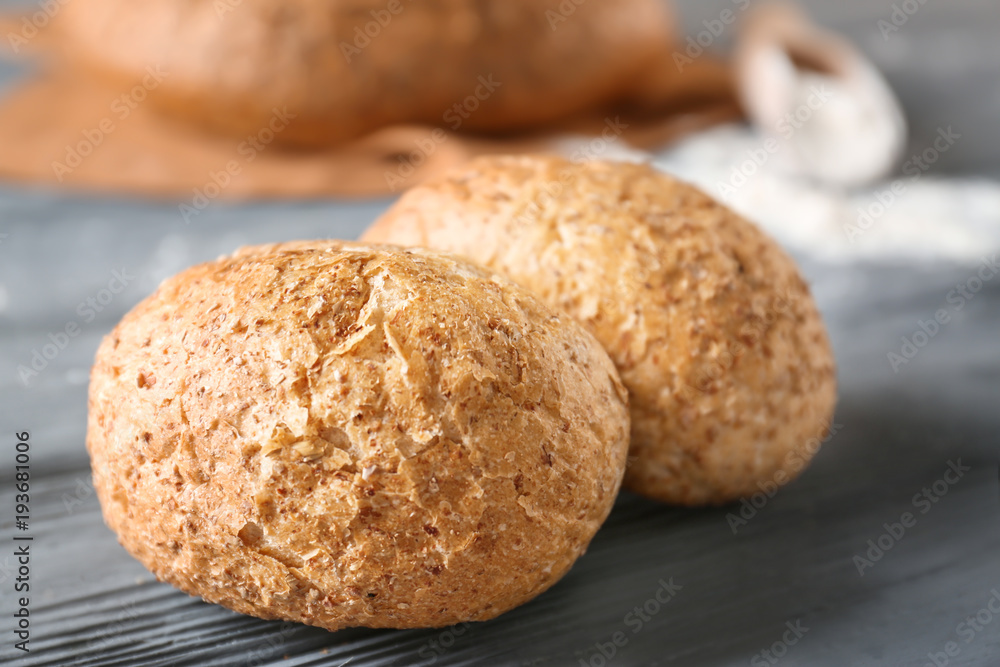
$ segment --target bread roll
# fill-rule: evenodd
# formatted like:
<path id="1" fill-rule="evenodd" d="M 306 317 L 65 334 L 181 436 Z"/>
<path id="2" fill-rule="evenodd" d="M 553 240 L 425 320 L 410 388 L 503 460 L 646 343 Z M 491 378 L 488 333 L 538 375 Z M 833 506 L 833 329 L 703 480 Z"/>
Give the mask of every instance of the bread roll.
<path id="1" fill-rule="evenodd" d="M 161 579 L 212 602 L 261 618 L 293 620 L 333 630 L 348 626 L 394 628 L 427 627 L 489 619 L 538 595 L 562 577 L 585 548 L 612 506 L 624 471 L 628 436 L 627 396 L 605 351 L 577 322 L 550 309 L 524 290 L 468 263 L 432 253 L 324 242 L 257 247 L 192 268 L 170 279 L 125 317 L 101 344 L 92 373 L 87 444 L 105 520 L 128 550 Z"/>
<path id="2" fill-rule="evenodd" d="M 633 491 L 667 502 L 692 505 L 730 501 L 788 481 L 802 469 L 827 431 L 835 402 L 835 367 L 827 335 L 808 288 L 790 258 L 758 228 L 692 187 L 645 166 L 605 162 L 573 164 L 559 158 L 527 157 L 484 157 L 446 177 L 411 190 L 362 237 L 369 241 L 433 247 L 463 255 L 506 275 L 582 321 L 609 352 L 630 392 L 632 419 L 631 457 L 625 483 Z"/>
<path id="3" fill-rule="evenodd" d="M 669 62 L 673 26 L 662 0 L 404 0 L 74 0 L 62 7 L 55 21 L 71 61 L 123 88 L 142 82 L 151 68 L 165 74 L 143 96 L 170 114 L 241 138 L 271 129 L 274 142 L 306 146 L 332 145 L 393 123 L 429 123 L 444 129 L 507 130 L 532 126 L 622 98 L 657 59 Z"/>

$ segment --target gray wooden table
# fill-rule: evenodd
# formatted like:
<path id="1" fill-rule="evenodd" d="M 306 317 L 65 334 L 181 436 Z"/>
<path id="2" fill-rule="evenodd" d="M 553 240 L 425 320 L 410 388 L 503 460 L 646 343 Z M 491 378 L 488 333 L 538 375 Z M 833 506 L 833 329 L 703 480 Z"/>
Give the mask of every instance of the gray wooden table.
<path id="1" fill-rule="evenodd" d="M 699 510 L 671 509 L 625 493 L 589 550 L 565 579 L 542 597 L 491 622 L 436 631 L 327 631 L 240 616 L 161 585 L 122 549 L 102 522 L 90 483 L 84 440 L 87 371 L 100 337 L 165 276 L 248 243 L 315 237 L 354 238 L 389 202 L 215 205 L 187 226 L 174 205 L 109 198 L 88 198 L 21 186 L 0 185 L 0 524 L 0 662 L 29 665 L 594 665 L 1000 665 L 1000 613 L 1000 565 L 1000 275 L 956 309 L 947 294 L 974 276 L 979 264 L 902 263 L 830 265 L 799 257 L 831 330 L 840 368 L 840 399 L 834 435 L 802 478 L 736 521 L 741 506 Z M 876 22 L 892 15 L 891 1 L 822 3 L 811 2 L 819 19 L 850 34 L 883 67 L 909 109 L 915 145 L 923 145 L 941 124 L 954 124 L 976 140 L 961 143 L 934 167 L 939 173 L 1000 174 L 1000 134 L 994 125 L 1000 110 L 1000 6 L 995 2 L 929 1 L 886 41 Z M 30 655 L 14 650 L 15 536 L 31 535 Z M 31 433 L 31 515 L 29 531 L 15 530 L 12 479 L 17 431 Z M 953 315 L 909 363 L 894 371 L 886 357 L 942 307 Z M 78 330 L 39 372 L 22 383 L 17 367 L 30 366 L 34 352 L 59 341 L 68 324 Z M 737 2 L 682 3 L 689 31 Z M 682 587 L 668 604 L 659 605 L 655 595 L 670 580 Z M 0 70 L 0 89 L 22 73 L 8 66 Z"/>

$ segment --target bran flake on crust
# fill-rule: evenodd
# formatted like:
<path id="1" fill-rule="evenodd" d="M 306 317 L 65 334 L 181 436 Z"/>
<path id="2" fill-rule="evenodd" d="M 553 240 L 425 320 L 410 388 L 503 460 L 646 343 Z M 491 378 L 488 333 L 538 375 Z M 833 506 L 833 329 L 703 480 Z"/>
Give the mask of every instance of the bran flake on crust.
<path id="1" fill-rule="evenodd" d="M 554 156 L 481 157 L 445 176 L 411 190 L 363 235 L 362 240 L 434 248 L 464 256 L 507 276 L 581 321 L 609 351 L 630 394 L 632 421 L 631 463 L 624 484 L 635 492 L 667 502 L 690 505 L 725 503 L 760 491 L 762 484 L 785 484 L 805 467 L 829 428 L 836 397 L 835 365 L 825 329 L 806 285 L 793 261 L 763 231 L 696 189 L 646 165 L 599 161 L 574 163 Z"/>
<path id="2" fill-rule="evenodd" d="M 125 317 L 101 344 L 92 373 L 87 443 L 104 518 L 126 548 L 159 578 L 212 602 L 262 618 L 280 618 L 325 627 L 433 627 L 489 619 L 536 596 L 557 581 L 583 551 L 612 506 L 624 472 L 628 433 L 627 396 L 607 355 L 584 329 L 508 281 L 457 259 L 430 253 L 329 242 L 301 242 L 253 248 L 189 269 L 170 279 Z"/>

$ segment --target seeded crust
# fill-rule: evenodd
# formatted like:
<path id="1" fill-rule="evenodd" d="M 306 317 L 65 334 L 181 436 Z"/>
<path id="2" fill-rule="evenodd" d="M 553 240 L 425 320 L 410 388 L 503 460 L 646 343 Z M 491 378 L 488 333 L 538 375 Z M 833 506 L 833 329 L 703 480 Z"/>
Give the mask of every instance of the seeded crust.
<path id="1" fill-rule="evenodd" d="M 75 0 L 61 8 L 53 22 L 69 61 L 111 83 L 122 93 L 143 80 L 149 66 L 166 73 L 162 81 L 142 96 L 165 112 L 243 139 L 269 127 L 277 109 L 295 119 L 273 137 L 275 142 L 306 146 L 333 145 L 394 123 L 425 123 L 444 128 L 495 131 L 537 126 L 589 108 L 620 101 L 653 66 L 665 67 L 673 47 L 673 23 L 662 0 L 457 0 L 148 0 Z M 459 113 L 448 111 L 472 96 L 467 109 Z M 481 80 L 496 82 L 483 88 Z"/>
<path id="2" fill-rule="evenodd" d="M 566 573 L 607 516 L 622 480 L 628 443 L 627 394 L 604 350 L 577 322 L 552 310 L 519 287 L 468 263 L 434 253 L 320 241 L 250 248 L 173 276 L 124 318 L 101 344 L 91 376 L 87 445 L 104 517 L 124 546 L 160 579 L 207 600 L 260 618 L 293 620 L 333 630 L 350 626 L 389 628 L 432 627 L 492 618 L 540 594 Z"/>
<path id="3" fill-rule="evenodd" d="M 785 484 L 803 468 L 828 430 L 836 398 L 835 365 L 826 332 L 808 289 L 792 260 L 763 232 L 698 190 L 644 165 L 603 162 L 573 164 L 555 157 L 483 157 L 443 178 L 411 190 L 364 235 L 362 240 L 432 247 L 465 256 L 506 275 L 582 321 L 609 352 L 630 392 L 632 423 L 631 461 L 625 486 L 651 498 L 688 505 L 724 503 L 759 491 L 763 483 Z"/>

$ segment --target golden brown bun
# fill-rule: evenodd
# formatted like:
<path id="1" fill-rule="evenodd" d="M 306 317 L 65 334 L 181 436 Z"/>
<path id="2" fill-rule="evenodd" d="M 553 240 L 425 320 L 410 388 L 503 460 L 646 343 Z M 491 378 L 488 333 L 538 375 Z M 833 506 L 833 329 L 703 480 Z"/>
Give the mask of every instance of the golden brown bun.
<path id="1" fill-rule="evenodd" d="M 836 397 L 834 361 L 825 330 L 806 285 L 792 261 L 765 233 L 696 189 L 646 166 L 604 162 L 573 164 L 561 159 L 525 156 L 481 158 L 450 176 L 411 190 L 362 237 L 368 241 L 432 247 L 461 254 L 509 276 L 547 301 L 579 318 L 608 350 L 631 394 L 632 440 L 626 486 L 646 496 L 680 504 L 720 503 L 759 491 L 758 483 L 783 483 L 801 470 L 828 428 Z"/>
<path id="2" fill-rule="evenodd" d="M 74 0 L 61 8 L 56 21 L 70 60 L 125 87 L 141 81 L 151 65 L 168 73 L 148 94 L 150 101 L 173 114 L 242 138 L 269 126 L 277 108 L 296 115 L 290 126 L 277 132 L 277 142 L 307 146 L 335 144 L 392 123 L 419 122 L 451 129 L 504 130 L 534 126 L 622 97 L 658 58 L 668 63 L 673 26 L 662 0 L 588 0 L 582 4 L 561 0 L 348 0 Z M 452 107 L 468 100 L 467 109 L 457 113 Z"/>
<path id="3" fill-rule="evenodd" d="M 323 627 L 427 627 L 489 619 L 536 596 L 557 581 L 583 552 L 613 504 L 624 470 L 628 439 L 627 395 L 610 360 L 592 336 L 565 314 L 557 314 L 517 285 L 457 259 L 435 254 L 323 241 L 252 248 L 187 270 L 169 280 L 125 317 L 99 348 L 91 378 L 88 447 L 105 520 L 128 550 L 161 579 L 209 601 L 262 618 L 281 618 Z"/>

